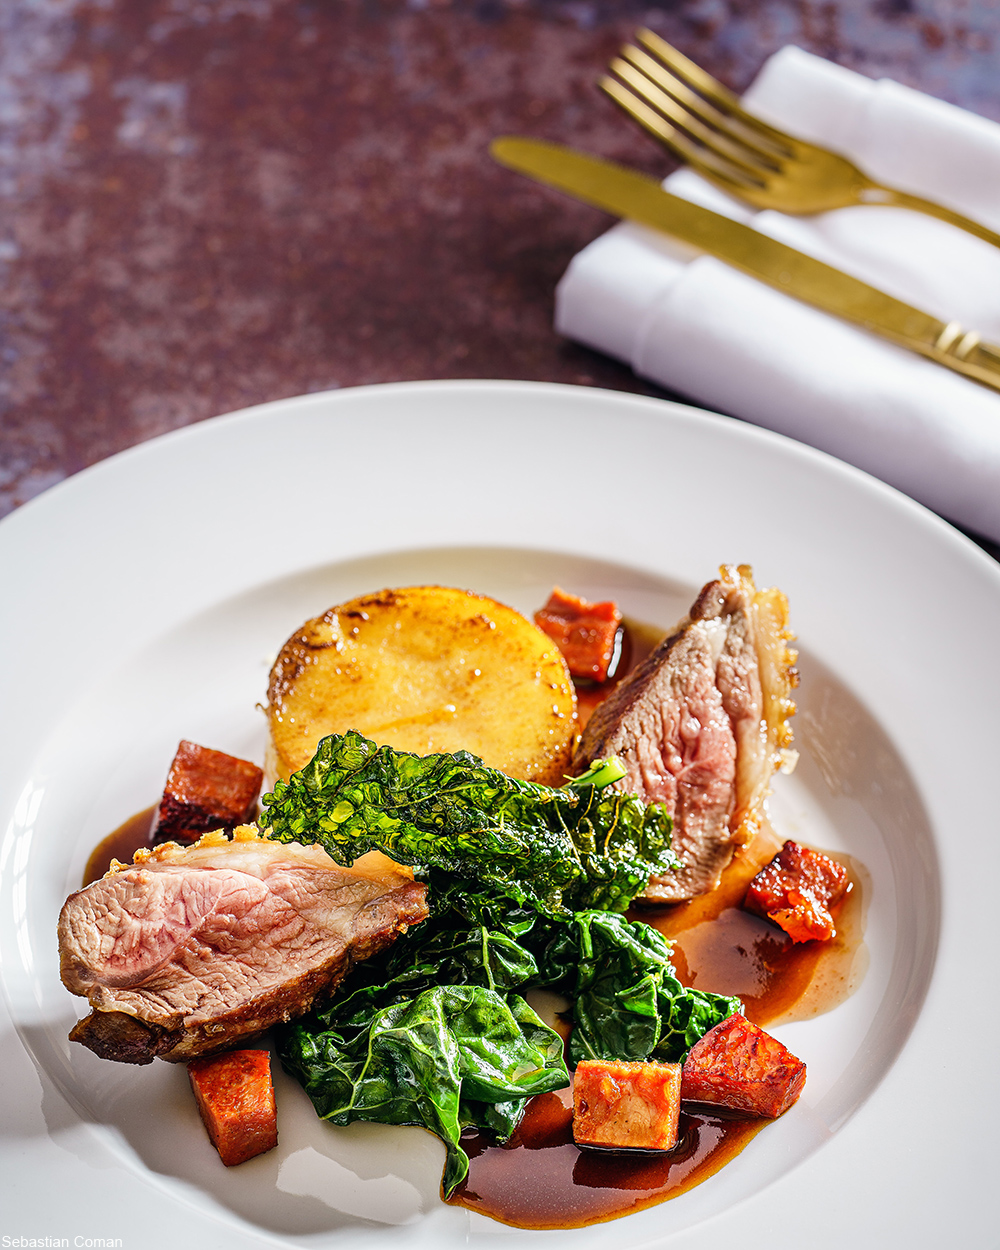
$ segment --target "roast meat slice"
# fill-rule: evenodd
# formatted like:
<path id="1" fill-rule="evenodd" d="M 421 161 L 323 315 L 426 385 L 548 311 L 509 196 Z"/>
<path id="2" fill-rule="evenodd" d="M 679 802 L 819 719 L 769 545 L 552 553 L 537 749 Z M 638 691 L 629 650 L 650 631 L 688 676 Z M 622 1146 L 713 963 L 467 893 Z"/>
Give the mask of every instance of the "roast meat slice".
<path id="1" fill-rule="evenodd" d="M 69 897 L 63 908 L 58 925 L 62 979 L 69 991 L 87 998 L 94 1011 L 69 1034 L 103 1057 L 131 1063 L 150 1063 L 155 1056 L 182 1062 L 245 1042 L 277 1022 L 300 1015 L 341 981 L 354 962 L 371 956 L 427 915 L 424 885 L 376 851 L 358 860 L 352 869 L 340 868 L 321 848 L 271 842 L 246 825 L 229 841 L 221 832 L 207 834 L 188 849 L 166 843 Z"/>
<path id="2" fill-rule="evenodd" d="M 596 759 L 616 754 L 628 770 L 618 787 L 647 801 L 664 802 L 674 821 L 673 845 L 683 867 L 651 880 L 642 899 L 655 903 L 686 900 L 714 888 L 737 846 L 749 841 L 758 826 L 774 768 L 792 763 L 790 717 L 795 710 L 789 694 L 796 683 L 795 654 L 788 646 L 787 600 L 779 590 L 756 590 L 748 566 L 723 566 L 717 579 L 704 586 L 687 617 L 611 694 L 593 713 L 575 753 L 574 772 L 581 772 Z"/>

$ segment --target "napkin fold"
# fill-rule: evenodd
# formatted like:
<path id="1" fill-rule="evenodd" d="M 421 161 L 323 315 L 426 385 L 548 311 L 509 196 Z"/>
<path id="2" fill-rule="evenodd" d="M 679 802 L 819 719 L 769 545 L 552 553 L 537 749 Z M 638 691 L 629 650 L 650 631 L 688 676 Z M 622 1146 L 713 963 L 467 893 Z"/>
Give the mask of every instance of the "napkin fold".
<path id="1" fill-rule="evenodd" d="M 576 255 L 556 290 L 556 330 L 630 364 L 637 373 L 707 406 L 796 438 L 871 473 L 959 524 L 1000 542 L 1000 394 L 805 305 L 657 232 L 623 222 Z M 885 79 L 878 83 L 790 46 L 771 57 L 743 99 L 750 109 L 778 126 L 844 153 L 878 181 L 940 202 L 1000 232 L 1000 125 Z M 817 257 L 941 318 L 1000 342 L 1000 249 L 922 213 L 879 206 L 854 206 L 804 218 L 751 209 L 684 168 L 666 179 L 664 187 Z"/>

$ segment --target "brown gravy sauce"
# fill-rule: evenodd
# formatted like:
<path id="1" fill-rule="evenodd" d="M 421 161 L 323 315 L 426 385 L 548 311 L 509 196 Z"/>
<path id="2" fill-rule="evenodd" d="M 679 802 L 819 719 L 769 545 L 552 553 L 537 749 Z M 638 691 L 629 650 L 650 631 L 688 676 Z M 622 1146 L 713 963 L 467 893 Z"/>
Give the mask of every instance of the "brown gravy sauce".
<path id="1" fill-rule="evenodd" d="M 867 895 L 865 870 L 850 856 L 829 851 L 823 852 L 848 868 L 851 890 L 835 912 L 836 934 L 830 941 L 794 943 L 777 925 L 743 910 L 740 905 L 750 880 L 779 850 L 783 841 L 766 825 L 748 846 L 737 852 L 715 891 L 690 902 L 662 907 L 633 907 L 628 918 L 646 921 L 672 941 L 677 978 L 687 986 L 741 997 L 747 1018 L 762 1027 L 806 1019 L 830 1011 L 854 992 L 868 967 L 868 955 L 863 939 Z"/>
<path id="2" fill-rule="evenodd" d="M 697 1185 L 732 1160 L 768 1121 L 686 1108 L 681 1109 L 678 1145 L 670 1152 L 617 1152 L 578 1148 L 572 1141 L 572 1091 L 567 1089 L 537 1096 L 529 1104 L 523 1121 L 506 1146 L 497 1147 L 476 1131 L 463 1134 L 462 1145 L 470 1157 L 470 1173 L 450 1201 L 482 1213 L 506 1224 L 533 1229 L 572 1228 L 610 1220 L 661 1202 Z"/>
<path id="3" fill-rule="evenodd" d="M 471 1130 L 462 1135 L 462 1145 L 470 1159 L 469 1175 L 450 1200 L 511 1226 L 534 1229 L 574 1228 L 613 1219 L 672 1198 L 699 1184 L 732 1160 L 769 1121 L 686 1104 L 681 1110 L 679 1143 L 670 1153 L 601 1151 L 577 1148 L 572 1139 L 572 1089 L 567 1089 L 533 1098 L 517 1131 L 506 1145 L 495 1145 L 490 1135 Z M 837 915 L 837 935 L 829 943 L 793 943 L 778 927 L 739 908 L 749 880 L 780 848 L 782 841 L 766 823 L 751 842 L 738 851 L 714 893 L 682 904 L 659 907 L 634 906 L 628 918 L 648 922 L 674 942 L 674 965 L 683 985 L 741 997 L 747 1018 L 761 1026 L 808 1018 L 832 1009 L 852 993 L 867 969 L 867 953 L 863 943 L 866 880 L 863 868 L 846 855 L 832 855 L 848 868 L 853 886 Z M 128 863 L 137 849 L 150 847 L 155 804 L 127 820 L 96 847 L 88 860 L 83 885 L 101 878 L 115 859 Z M 581 727 L 620 679 L 650 653 L 663 636 L 662 631 L 627 620 L 616 675 L 601 686 L 580 684 L 577 690 Z"/>
<path id="4" fill-rule="evenodd" d="M 126 864 L 130 863 L 135 852 L 140 849 L 149 849 L 152 844 L 152 827 L 158 804 L 154 805 L 135 814 L 102 840 L 93 850 L 86 864 L 82 885 L 88 885 L 104 876 L 109 869 L 114 858 Z"/>

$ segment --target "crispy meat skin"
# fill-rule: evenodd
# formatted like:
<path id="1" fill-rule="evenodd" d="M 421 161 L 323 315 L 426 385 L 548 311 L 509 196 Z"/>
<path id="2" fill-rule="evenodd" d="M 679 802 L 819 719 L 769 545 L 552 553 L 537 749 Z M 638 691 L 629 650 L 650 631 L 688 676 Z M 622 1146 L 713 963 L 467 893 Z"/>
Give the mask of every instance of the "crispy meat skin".
<path id="1" fill-rule="evenodd" d="M 250 820 L 253 815 L 263 779 L 263 771 L 251 762 L 182 739 L 172 762 L 154 823 L 153 842 L 158 843 L 172 840 L 187 843 L 194 842 L 200 834 L 219 828 L 231 829 Z"/>
<path id="2" fill-rule="evenodd" d="M 648 902 L 676 902 L 714 889 L 735 848 L 749 840 L 757 827 L 773 770 L 782 762 L 791 737 L 787 721 L 795 707 L 788 696 L 795 683 L 794 654 L 787 646 L 787 603 L 778 590 L 756 591 L 748 567 L 722 566 L 720 577 L 704 586 L 686 619 L 620 684 L 590 718 L 574 757 L 574 771 L 581 772 L 594 760 L 617 754 L 628 771 L 618 786 L 648 802 L 664 802 L 674 821 L 673 845 L 683 868 L 652 879 L 643 898 Z"/>
<path id="3" fill-rule="evenodd" d="M 745 909 L 769 919 L 787 932 L 794 942 L 831 939 L 837 933 L 830 908 L 836 907 L 851 887 L 847 868 L 821 853 L 788 839 L 777 854 L 751 881 L 744 902 Z"/>
<path id="4" fill-rule="evenodd" d="M 303 1012 L 340 982 L 355 961 L 369 957 L 426 916 L 425 887 L 376 852 L 344 870 L 319 848 L 285 845 L 260 838 L 251 827 L 241 827 L 231 843 L 220 833 L 207 834 L 190 849 L 167 843 L 152 852 L 139 852 L 133 866 L 123 866 L 68 899 L 58 922 L 62 978 L 70 992 L 87 997 L 94 1012 L 70 1034 L 104 1058 L 146 1064 L 158 1055 L 177 1062 L 229 1048 Z"/>
<path id="5" fill-rule="evenodd" d="M 806 1079 L 806 1065 L 792 1054 L 782 1043 L 739 1014 L 734 1014 L 704 1035 L 691 1049 L 683 1065 L 681 1099 L 716 1104 L 753 1115 L 777 1118 L 798 1099 Z"/>
<path id="6" fill-rule="evenodd" d="M 154 1058 L 171 1050 L 183 1040 L 184 1028 L 168 1029 L 154 1024 L 148 1025 L 132 1016 L 119 1011 L 95 1011 L 76 1024 L 69 1034 L 69 1039 L 87 1046 L 100 1058 L 139 1065 L 151 1063 Z"/>

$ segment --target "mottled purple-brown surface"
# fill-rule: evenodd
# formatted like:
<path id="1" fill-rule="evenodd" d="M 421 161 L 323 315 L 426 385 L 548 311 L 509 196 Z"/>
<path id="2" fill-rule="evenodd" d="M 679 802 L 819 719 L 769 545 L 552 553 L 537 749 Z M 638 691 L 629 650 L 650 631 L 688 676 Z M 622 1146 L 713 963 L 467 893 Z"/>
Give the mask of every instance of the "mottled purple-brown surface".
<path id="1" fill-rule="evenodd" d="M 0 360 L 0 515 L 98 458 L 160 433 L 244 405 L 321 389 L 403 379 L 465 377 L 542 379 L 659 393 L 618 364 L 558 338 L 551 328 L 553 287 L 572 255 L 608 223 L 601 214 L 548 193 L 493 165 L 486 152 L 491 137 L 512 131 L 560 140 L 658 172 L 668 171 L 667 157 L 595 90 L 595 79 L 620 42 L 646 23 L 738 90 L 745 87 L 768 55 L 789 41 L 871 76 L 888 76 L 1000 120 L 1000 4 L 995 0 L 440 0 L 12 0 L 0 6 Z"/>

